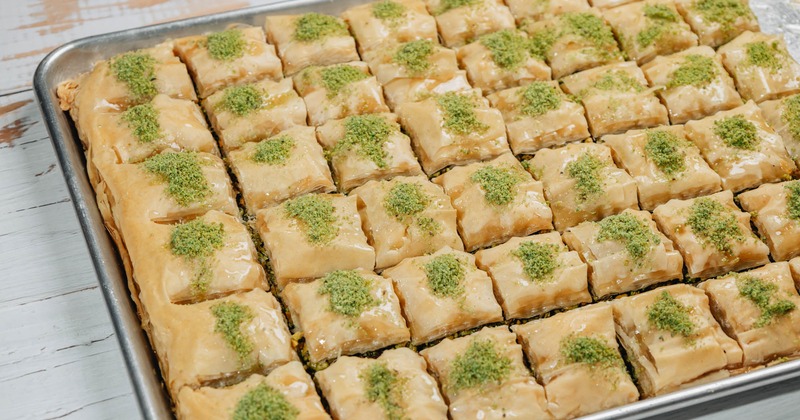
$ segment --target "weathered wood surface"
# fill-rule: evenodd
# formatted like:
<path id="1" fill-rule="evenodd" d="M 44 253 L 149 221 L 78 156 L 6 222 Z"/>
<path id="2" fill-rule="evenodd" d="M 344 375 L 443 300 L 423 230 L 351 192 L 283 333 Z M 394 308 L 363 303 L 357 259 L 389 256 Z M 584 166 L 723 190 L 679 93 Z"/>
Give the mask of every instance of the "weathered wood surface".
<path id="1" fill-rule="evenodd" d="M 45 0 L 20 2 L 0 0 L 0 142 L 0 419 L 36 418 L 139 418 L 139 413 L 100 290 L 55 156 L 30 89 L 30 81 L 36 65 L 47 52 L 64 42 L 89 35 L 271 1 L 212 2 L 195 0 Z M 679 417 L 707 415 L 711 418 L 797 418 L 797 402 L 800 397 L 800 381 L 794 381 L 703 406 Z"/>

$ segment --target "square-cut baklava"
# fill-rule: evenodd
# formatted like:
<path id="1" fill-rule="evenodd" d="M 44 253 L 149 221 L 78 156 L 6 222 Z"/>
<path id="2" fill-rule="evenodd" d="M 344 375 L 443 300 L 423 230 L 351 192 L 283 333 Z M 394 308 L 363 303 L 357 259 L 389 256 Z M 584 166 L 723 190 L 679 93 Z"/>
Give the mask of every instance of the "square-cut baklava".
<path id="1" fill-rule="evenodd" d="M 758 232 L 770 248 L 770 252 L 774 261 L 784 261 L 800 255 L 800 181 L 789 181 L 775 184 L 765 184 L 756 189 L 745 192 L 738 196 L 738 201 L 744 210 L 751 213 L 753 220 Z"/>
<path id="2" fill-rule="evenodd" d="M 743 212 L 736 207 L 731 191 L 727 190 L 711 195 L 688 200 L 674 199 L 654 209 L 653 216 L 660 228 L 675 244 L 683 256 L 688 276 L 695 278 L 709 278 L 732 271 L 742 270 L 768 263 L 769 248 L 755 236 L 750 227 L 750 214 Z"/>
<path id="3" fill-rule="evenodd" d="M 504 242 L 514 236 L 525 236 L 538 231 L 552 228 L 552 213 L 545 201 L 542 183 L 533 179 L 512 154 L 506 153 L 492 160 L 453 168 L 432 181 L 441 185 L 458 212 L 458 229 L 467 251 L 471 251 Z"/>
<path id="4" fill-rule="evenodd" d="M 737 341 L 743 351 L 743 362 L 746 367 L 767 363 L 778 357 L 795 356 L 800 353 L 800 311 L 798 307 L 800 300 L 788 262 L 777 262 L 744 273 L 734 273 L 702 283 L 699 287 L 707 293 L 710 300 L 712 310 L 727 333 Z"/>
<path id="5" fill-rule="evenodd" d="M 385 86 L 388 98 L 393 97 L 389 93 L 404 87 L 412 82 L 401 83 L 402 80 L 432 79 L 443 82 L 451 79 L 459 73 L 456 51 L 441 46 L 437 40 L 421 39 L 403 43 L 386 45 L 379 50 L 372 52 L 365 60 L 381 85 Z"/>
<path id="6" fill-rule="evenodd" d="M 280 205 L 261 210 L 256 213 L 256 226 L 270 260 L 277 284 L 281 289 L 291 282 L 313 279 L 335 270 L 343 270 L 360 268 L 371 270 L 375 263 L 375 250 L 367 243 L 367 239 L 361 228 L 361 219 L 357 207 L 357 198 L 353 196 L 318 194 L 308 194 L 287 201 Z"/>
<path id="7" fill-rule="evenodd" d="M 495 299 L 491 280 L 487 274 L 476 267 L 475 257 L 471 254 L 445 247 L 430 255 L 408 258 L 397 265 L 383 271 L 382 275 L 392 280 L 410 329 L 412 345 L 424 344 L 460 331 L 503 320 L 502 310 Z"/>
<path id="8" fill-rule="evenodd" d="M 410 139 L 401 131 L 395 114 L 383 113 L 350 116 L 339 120 L 331 120 L 317 128 L 317 138 L 324 148 L 331 162 L 335 178 L 340 191 L 346 192 L 371 180 L 379 180 L 401 175 L 407 176 L 422 175 L 422 170 L 411 147 Z"/>
<path id="9" fill-rule="evenodd" d="M 395 265 L 404 259 L 434 252 L 446 246 L 460 251 L 464 249 L 457 231 L 457 211 L 452 207 L 450 199 L 439 186 L 430 182 L 424 176 L 406 177 L 400 176 L 386 181 L 371 181 L 351 192 L 350 197 L 358 197 L 358 207 L 369 242 L 375 249 L 377 270 Z"/>
<path id="10" fill-rule="evenodd" d="M 685 125 L 686 135 L 700 150 L 712 169 L 720 175 L 723 188 L 736 192 L 755 187 L 768 182 L 774 182 L 790 178 L 797 168 L 785 148 L 782 139 L 766 122 L 759 107 L 753 101 L 748 101 L 745 105 L 707 117 L 701 120 L 691 121 Z"/>
<path id="11" fill-rule="evenodd" d="M 604 302 L 565 312 L 549 317 L 513 326 L 537 377 L 544 385 L 550 412 L 557 418 L 573 418 L 636 401 L 640 394 L 627 372 L 617 344 L 611 305 Z"/>
<path id="12" fill-rule="evenodd" d="M 376 50 L 384 49 L 388 43 L 403 43 L 418 40 L 429 40 L 436 41 L 438 37 L 435 19 L 428 13 L 425 3 L 421 0 L 379 0 L 371 3 L 354 6 L 343 12 L 341 16 L 348 24 L 358 44 L 359 50 L 364 57 Z"/>
<path id="13" fill-rule="evenodd" d="M 709 299 L 702 290 L 685 284 L 679 284 L 661 288 L 613 301 L 613 307 L 617 334 L 628 355 L 643 395 L 649 397 L 666 393 L 689 386 L 708 382 L 729 376 L 729 369 L 740 367 L 742 362 L 742 351 L 736 341 L 727 336 L 713 316 L 709 306 Z"/>
<path id="14" fill-rule="evenodd" d="M 794 95 L 778 100 L 766 101 L 759 104 L 763 115 L 769 126 L 773 128 L 782 138 L 785 148 L 796 164 L 800 164 L 800 94 Z"/>
<path id="15" fill-rule="evenodd" d="M 453 48 L 464 45 L 483 35 L 505 29 L 514 29 L 515 21 L 510 11 L 501 0 L 424 0 L 430 13 L 435 17 L 440 36 L 445 46 Z"/>
<path id="16" fill-rule="evenodd" d="M 406 102 L 397 109 L 402 126 L 409 135 L 423 168 L 429 176 L 451 165 L 461 165 L 498 156 L 509 150 L 503 119 L 499 111 L 490 107 L 487 99 L 483 98 L 479 89 L 469 91 L 453 92 L 433 96 L 419 102 Z"/>
<path id="17" fill-rule="evenodd" d="M 692 198 L 721 191 L 721 178 L 708 166 L 696 145 L 686 139 L 684 127 L 680 125 L 658 127 L 642 130 L 633 130 L 617 135 L 607 135 L 602 137 L 603 143 L 611 148 L 616 162 L 633 177 L 637 185 L 640 208 L 650 211 L 673 198 L 684 199 Z"/>
<path id="18" fill-rule="evenodd" d="M 543 314 L 555 309 L 569 308 L 584 303 L 593 301 L 588 289 L 587 266 L 580 258 L 577 252 L 569 250 L 564 244 L 558 232 L 550 232 L 522 238 L 513 238 L 504 244 L 492 248 L 479 251 L 475 254 L 477 265 L 491 275 L 498 300 L 502 306 L 506 319 L 526 318 Z"/>
<path id="19" fill-rule="evenodd" d="M 530 19 L 535 21 L 548 19 L 560 14 L 568 12 L 584 12 L 591 9 L 587 0 L 505 0 L 512 14 L 520 24 L 524 19 Z"/>
<path id="20" fill-rule="evenodd" d="M 731 109 L 743 104 L 741 98 L 735 89 L 732 79 L 724 68 L 718 55 L 709 46 L 699 46 L 668 56 L 661 56 L 641 67 L 651 86 L 664 87 L 656 92 L 668 108 L 671 124 L 678 124 L 712 115 L 718 111 Z"/>
<path id="21" fill-rule="evenodd" d="M 449 404 L 449 415 L 454 420 L 462 420 L 479 418 L 492 419 L 506 418 L 510 413 L 519 418 L 541 419 L 551 417 L 549 412 L 544 390 L 530 374 L 523 361 L 522 347 L 516 342 L 516 337 L 505 325 L 491 328 L 487 327 L 468 336 L 443 340 L 438 344 L 419 352 L 427 361 L 430 369 L 441 385 L 442 390 Z"/>
<path id="22" fill-rule="evenodd" d="M 759 26 L 755 15 L 750 8 L 748 0 L 675 0 L 677 8 L 694 32 L 698 35 L 700 44 L 715 48 L 728 42 L 745 31 L 759 32 Z"/>
<path id="23" fill-rule="evenodd" d="M 638 209 L 636 184 L 629 174 L 615 166 L 611 154 L 611 150 L 606 145 L 591 143 L 573 143 L 560 148 L 539 150 L 532 159 L 526 162 L 528 169 L 536 179 L 543 182 L 545 196 L 552 211 L 556 229 L 563 232 L 567 228 L 585 221 L 595 221 L 629 208 Z"/>
<path id="24" fill-rule="evenodd" d="M 397 78 L 384 85 L 383 88 L 387 104 L 394 112 L 399 112 L 400 106 L 407 102 L 417 102 L 451 92 L 469 92 L 473 89 L 469 82 L 465 71 L 459 70 L 444 79 L 437 76 L 408 78 Z"/>
<path id="25" fill-rule="evenodd" d="M 236 178 L 248 212 L 253 213 L 307 193 L 321 192 L 325 193 L 335 191 L 335 186 L 322 148 L 317 141 L 314 127 L 296 126 L 283 131 L 279 134 L 257 142 L 245 143 L 241 148 L 228 152 L 227 160 Z"/>
<path id="26" fill-rule="evenodd" d="M 632 129 L 668 124 L 668 112 L 656 96 L 653 90 L 648 88 L 644 74 L 634 61 L 617 63 L 591 69 L 566 77 L 562 80 L 565 91 L 577 97 L 585 107 L 589 128 L 594 137 L 626 131 Z"/>
<path id="27" fill-rule="evenodd" d="M 584 113 L 584 108 L 571 97 L 564 94 L 556 81 L 535 81 L 523 86 L 496 92 L 487 96 L 492 105 L 502 113 L 508 134 L 508 141 L 514 154 L 531 154 L 542 148 L 558 146 L 571 142 L 585 139 L 589 137 L 588 125 Z"/>
<path id="28" fill-rule="evenodd" d="M 320 278 L 309 283 L 290 283 L 283 291 L 282 296 L 297 331 L 302 333 L 305 340 L 305 350 L 311 363 L 318 363 L 344 355 L 369 352 L 393 345 L 408 342 L 410 335 L 403 317 L 398 299 L 393 289 L 391 281 L 364 269 L 332 271 Z"/>

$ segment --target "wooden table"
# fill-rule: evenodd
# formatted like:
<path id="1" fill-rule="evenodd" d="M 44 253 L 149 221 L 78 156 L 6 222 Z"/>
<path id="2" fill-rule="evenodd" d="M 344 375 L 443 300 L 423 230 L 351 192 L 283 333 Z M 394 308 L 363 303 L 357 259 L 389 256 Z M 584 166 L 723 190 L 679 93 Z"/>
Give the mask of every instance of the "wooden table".
<path id="1" fill-rule="evenodd" d="M 0 193 L 0 418 L 138 418 L 139 414 L 121 355 L 72 205 L 30 86 L 35 66 L 47 52 L 68 41 L 90 35 L 225 10 L 272 2 L 268 0 L 242 0 L 221 3 L 198 0 L 50 0 L 26 1 L 0 0 Z M 703 406 L 681 416 L 706 415 L 710 418 L 799 418 L 800 384 L 798 380 Z"/>

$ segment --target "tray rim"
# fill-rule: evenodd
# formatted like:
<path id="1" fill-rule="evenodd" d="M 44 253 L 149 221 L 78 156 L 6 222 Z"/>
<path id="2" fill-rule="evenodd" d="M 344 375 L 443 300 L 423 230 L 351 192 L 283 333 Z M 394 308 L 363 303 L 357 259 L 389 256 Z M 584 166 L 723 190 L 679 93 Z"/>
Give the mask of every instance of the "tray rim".
<path id="1" fill-rule="evenodd" d="M 279 0 L 269 4 L 166 22 L 80 38 L 66 43 L 46 55 L 36 68 L 33 78 L 33 90 L 68 189 L 123 356 L 126 367 L 142 416 L 147 419 L 173 418 L 174 412 L 155 358 L 155 354 L 143 329 L 130 292 L 118 250 L 106 230 L 96 203 L 95 192 L 88 180 L 83 149 L 70 119 L 63 128 L 66 112 L 61 110 L 55 92 L 58 85 L 49 83 L 49 76 L 69 52 L 115 42 L 129 41 L 133 38 L 146 39 L 162 37 L 166 33 L 202 26 L 229 23 L 236 20 L 251 19 L 274 12 L 296 12 L 292 9 L 337 3 L 337 0 Z M 705 384 L 691 387 L 591 414 L 582 418 L 593 420 L 627 418 L 647 418 L 684 409 L 714 400 L 800 377 L 800 358 L 762 368 Z M 371 0 L 338 1 L 338 3 L 367 3 Z"/>

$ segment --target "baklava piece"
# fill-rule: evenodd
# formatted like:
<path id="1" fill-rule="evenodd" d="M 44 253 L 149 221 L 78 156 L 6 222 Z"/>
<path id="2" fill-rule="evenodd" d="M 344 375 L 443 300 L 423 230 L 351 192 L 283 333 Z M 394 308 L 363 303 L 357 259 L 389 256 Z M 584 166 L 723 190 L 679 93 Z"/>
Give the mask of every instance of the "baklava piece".
<path id="1" fill-rule="evenodd" d="M 654 209 L 653 216 L 660 228 L 674 243 L 683 256 L 689 277 L 702 279 L 712 277 L 732 271 L 738 271 L 768 263 L 769 248 L 757 238 L 750 228 L 750 214 L 740 211 L 734 203 L 732 193 L 727 190 L 712 195 L 688 200 L 674 199 Z"/>
<path id="2" fill-rule="evenodd" d="M 800 92 L 800 66 L 788 52 L 783 38 L 758 32 L 756 33 L 747 31 L 719 49 L 717 53 L 722 57 L 722 62 L 735 81 L 737 89 L 744 99 L 759 102 L 776 99 Z"/>
<path id="3" fill-rule="evenodd" d="M 393 345 L 407 342 L 410 337 L 405 321 L 402 316 L 399 302 L 392 287 L 391 281 L 364 269 L 332 271 L 321 278 L 309 283 L 291 283 L 283 290 L 283 297 L 293 322 L 299 332 L 303 333 L 310 363 L 318 363 L 341 356 L 372 351 Z"/>
<path id="4" fill-rule="evenodd" d="M 515 21 L 511 13 L 501 0 L 425 0 L 428 10 L 435 18 L 444 45 L 451 48 L 464 45 L 483 35 L 505 29 L 514 29 Z"/>
<path id="5" fill-rule="evenodd" d="M 660 55 L 668 55 L 698 45 L 697 37 L 679 15 L 673 0 L 650 0 L 642 2 L 636 2 L 604 11 L 603 15 L 615 32 L 628 59 L 635 61 L 639 64 L 645 63 Z"/>
<path id="6" fill-rule="evenodd" d="M 227 157 L 231 170 L 236 178 L 248 211 L 253 213 L 307 193 L 336 191 L 321 145 L 318 144 L 313 127 L 296 126 L 288 129 L 275 136 L 256 142 L 245 143 L 240 149 L 229 152 Z"/>
<path id="7" fill-rule="evenodd" d="M 454 50 L 443 47 L 435 40 L 422 39 L 403 43 L 389 45 L 382 49 L 374 52 L 366 59 L 372 72 L 380 84 L 386 86 L 391 86 L 395 81 L 409 79 L 432 79 L 440 81 L 445 81 L 454 77 L 459 71 L 456 53 Z"/>
<path id="8" fill-rule="evenodd" d="M 375 251 L 369 244 L 361 228 L 361 220 L 357 208 L 357 198 L 323 194 L 308 194 L 285 202 L 281 205 L 256 212 L 256 227 L 264 243 L 278 285 L 281 289 L 291 282 L 320 277 L 331 271 L 361 268 L 370 270 L 374 267 Z"/>
<path id="9" fill-rule="evenodd" d="M 656 92 L 668 108 L 671 124 L 678 124 L 712 115 L 719 111 L 731 109 L 742 105 L 742 100 L 735 88 L 733 81 L 723 66 L 721 60 L 709 46 L 700 46 L 669 56 L 657 57 L 642 68 L 651 86 L 664 87 Z"/>
<path id="10" fill-rule="evenodd" d="M 610 215 L 618 213 L 627 208 L 638 209 L 636 184 L 629 174 L 614 165 L 610 149 L 604 145 L 592 143 L 574 143 L 560 148 L 539 150 L 532 160 L 527 161 L 528 169 L 537 179 L 543 182 L 545 196 L 552 210 L 556 229 L 562 232 L 567 228 L 585 221 L 596 221 Z"/>
<path id="11" fill-rule="evenodd" d="M 502 113 L 508 134 L 509 143 L 514 154 L 531 154 L 543 148 L 558 146 L 571 142 L 583 140 L 589 137 L 588 125 L 584 113 L 583 107 L 563 92 L 556 81 L 535 81 L 524 86 L 500 91 L 487 96 L 492 105 Z"/>
<path id="12" fill-rule="evenodd" d="M 685 126 L 687 138 L 699 148 L 707 162 L 721 178 L 723 188 L 736 192 L 755 187 L 765 183 L 789 179 L 797 168 L 785 148 L 782 139 L 766 122 L 759 107 L 749 100 L 745 105 L 728 111 L 722 111 L 710 117 L 695 121 L 688 122 Z"/>
<path id="13" fill-rule="evenodd" d="M 127 232 L 126 239 L 127 250 L 136 274 L 135 280 L 139 289 L 158 295 L 166 296 L 171 303 L 182 304 L 210 299 L 238 292 L 266 286 L 265 273 L 258 261 L 256 249 L 246 227 L 233 216 L 213 210 L 200 217 L 173 225 L 148 222 L 138 225 L 138 229 Z"/>
<path id="14" fill-rule="evenodd" d="M 245 143 L 263 140 L 291 127 L 306 125 L 306 105 L 294 90 L 291 78 L 276 82 L 265 80 L 251 84 L 229 87 L 215 93 L 203 100 L 203 106 L 219 138 L 222 147 L 227 151 L 235 150 Z"/>
<path id="15" fill-rule="evenodd" d="M 377 359 L 343 356 L 323 371 L 318 372 L 315 376 L 335 418 L 340 419 L 416 419 L 447 420 L 447 407 L 435 381 L 426 370 L 426 363 L 423 358 L 408 348 L 399 348 L 383 352 Z"/>
<path id="16" fill-rule="evenodd" d="M 637 389 L 627 372 L 617 344 L 611 305 L 607 303 L 600 303 L 557 314 L 551 317 L 513 326 L 513 331 L 517 334 L 537 377 L 544 385 L 550 412 L 557 418 L 573 418 L 636 401 L 639 396 Z"/>
<path id="17" fill-rule="evenodd" d="M 759 104 L 763 114 L 769 126 L 773 128 L 781 137 L 785 147 L 796 164 L 800 164 L 800 95 L 794 95 L 780 100 L 766 101 Z"/>
<path id="18" fill-rule="evenodd" d="M 710 382 L 729 376 L 729 369 L 741 366 L 742 352 L 735 340 L 728 337 L 712 315 L 708 298 L 702 290 L 685 284 L 679 284 L 660 288 L 647 292 L 613 301 L 613 309 L 617 327 L 617 335 L 626 351 L 644 397 L 650 397 L 663 394 L 694 385 Z"/>
<path id="19" fill-rule="evenodd" d="M 530 41 L 526 33 L 515 29 L 506 29 L 481 36 L 478 40 L 458 49 L 458 60 L 466 70 L 472 86 L 479 88 L 489 93 L 499 90 L 522 85 L 535 80 L 549 80 L 551 75 L 550 69 L 540 57 L 531 54 Z"/>
<path id="20" fill-rule="evenodd" d="M 266 35 L 261 27 L 232 27 L 223 31 L 205 35 L 182 38 L 175 41 L 175 51 L 186 64 L 194 79 L 200 98 L 204 98 L 225 87 L 250 83 L 265 79 L 279 80 L 283 77 L 281 61 L 276 54 L 275 47 L 266 43 Z"/>
<path id="21" fill-rule="evenodd" d="M 355 115 L 339 120 L 332 120 L 317 128 L 317 137 L 329 157 L 339 190 L 346 192 L 371 180 L 387 179 L 400 175 L 411 176 L 424 174 L 411 147 L 410 139 L 402 133 L 395 114 L 378 114 Z"/>
<path id="22" fill-rule="evenodd" d="M 383 86 L 384 91 L 387 104 L 394 112 L 399 112 L 400 106 L 405 103 L 410 102 L 418 102 L 433 97 L 439 96 L 451 92 L 469 92 L 473 89 L 469 83 L 465 70 L 454 71 L 453 75 L 446 78 L 438 78 L 438 76 L 434 76 L 426 78 L 401 78 L 395 79 Z"/>
<path id="23" fill-rule="evenodd" d="M 609 216 L 598 222 L 585 222 L 566 230 L 563 241 L 572 249 L 578 252 L 591 269 L 589 279 L 593 294 L 598 298 L 639 289 L 670 280 L 682 278 L 683 261 L 681 255 L 674 247 L 672 241 L 659 231 L 649 212 L 627 209 L 620 214 Z"/>
<path id="24" fill-rule="evenodd" d="M 301 15 L 287 15 L 267 16 L 265 24 L 266 34 L 268 42 L 277 47 L 277 51 L 283 63 L 284 72 L 288 77 L 309 66 L 322 66 L 359 60 L 355 40 L 350 34 L 346 23 L 341 18 L 312 12 Z"/>
<path id="25" fill-rule="evenodd" d="M 518 23 L 522 23 L 523 20 L 530 19 L 535 21 L 548 19 L 560 14 L 571 12 L 587 12 L 590 8 L 589 3 L 585 0 L 505 0 L 512 14 L 516 19 Z"/>
<path id="26" fill-rule="evenodd" d="M 389 108 L 385 104 L 381 87 L 374 76 L 370 75 L 369 69 L 366 63 L 357 61 L 323 67 L 309 67 L 294 76 L 295 87 L 305 102 L 308 112 L 308 120 L 310 125 L 319 126 L 330 120 L 343 118 L 348 116 L 375 113 L 389 112 Z"/>
<path id="27" fill-rule="evenodd" d="M 650 211 L 673 198 L 688 199 L 717 192 L 722 189 L 720 177 L 710 168 L 703 158 L 699 149 L 691 142 L 686 139 L 684 127 L 680 125 L 659 127 L 643 130 L 633 130 L 623 134 L 602 136 L 603 143 L 611 148 L 616 162 L 633 177 L 637 185 L 640 208 Z"/>
<path id="28" fill-rule="evenodd" d="M 524 364 L 522 349 L 516 341 L 516 337 L 505 325 L 491 328 L 487 327 L 471 335 L 454 339 L 448 338 L 436 345 L 419 352 L 427 361 L 431 371 L 438 379 L 444 394 L 448 401 L 450 418 L 456 420 L 482 418 L 487 419 L 502 419 L 510 416 L 527 419 L 550 419 L 544 390 L 530 374 Z"/>
<path id="29" fill-rule="evenodd" d="M 587 266 L 575 251 L 570 251 L 564 244 L 558 232 L 550 232 L 522 238 L 513 238 L 504 244 L 492 248 L 479 251 L 475 254 L 478 267 L 488 272 L 493 281 L 497 297 L 503 309 L 506 319 L 527 318 L 543 314 L 555 309 L 568 308 L 593 301 L 588 289 Z"/>
<path id="30" fill-rule="evenodd" d="M 592 135 L 596 138 L 605 134 L 618 133 L 634 129 L 668 124 L 668 112 L 656 96 L 653 89 L 649 89 L 643 71 L 633 62 L 624 62 L 594 68 L 564 78 L 563 82 L 566 92 L 579 98 L 586 110 L 588 124 Z"/>
<path id="31" fill-rule="evenodd" d="M 780 357 L 800 355 L 800 312 L 797 308 L 800 301 L 788 262 L 776 262 L 744 273 L 732 273 L 726 276 L 706 281 L 698 286 L 708 294 L 712 310 L 727 333 L 737 341 L 743 352 L 743 362 L 745 366 L 761 365 Z"/>
<path id="32" fill-rule="evenodd" d="M 235 419 L 244 418 L 294 418 L 306 420 L 330 420 L 329 416 L 324 409 L 314 383 L 299 361 L 293 361 L 275 369 L 266 376 L 255 374 L 242 382 L 225 388 L 205 387 L 195 389 L 188 387 L 183 387 L 177 397 L 177 412 L 180 418 L 203 420 L 212 420 L 231 417 Z"/>
<path id="33" fill-rule="evenodd" d="M 490 107 L 488 100 L 482 97 L 479 88 L 471 91 L 452 92 L 434 96 L 419 102 L 406 102 L 397 109 L 402 126 L 409 135 L 425 172 L 431 175 L 451 165 L 461 165 L 498 156 L 509 150 L 503 119 L 500 112 Z"/>
<path id="34" fill-rule="evenodd" d="M 461 251 L 464 247 L 457 233 L 457 212 L 452 206 L 449 198 L 439 186 L 428 181 L 424 176 L 408 177 L 399 176 L 387 181 L 371 181 L 353 190 L 349 196 L 358 196 L 358 206 L 364 229 L 371 245 L 375 248 L 377 270 L 395 265 L 406 258 L 419 256 L 436 251 L 445 246 Z"/>
<path id="35" fill-rule="evenodd" d="M 675 0 L 678 10 L 699 37 L 700 44 L 715 48 L 727 43 L 743 32 L 748 31 L 759 32 L 758 20 L 749 7 L 748 0 Z"/>
<path id="36" fill-rule="evenodd" d="M 775 184 L 765 184 L 756 189 L 748 191 L 739 195 L 737 199 L 744 210 L 751 213 L 753 220 L 758 232 L 770 248 L 770 252 L 774 261 L 784 261 L 800 255 L 800 181 L 791 181 Z"/>
<path id="37" fill-rule="evenodd" d="M 475 266 L 475 256 L 445 247 L 431 255 L 404 259 L 400 264 L 384 271 L 382 275 L 392 280 L 410 329 L 412 345 L 424 344 L 460 331 L 503 320 L 502 310 L 495 299 L 491 280 L 488 275 Z"/>
<path id="38" fill-rule="evenodd" d="M 161 361 L 168 388 L 173 395 L 178 395 L 181 388 L 188 386 L 194 388 L 233 381 L 254 373 L 267 374 L 277 367 L 298 359 L 279 303 L 271 294 L 258 289 L 246 293 L 233 295 L 220 299 L 188 305 L 155 306 L 152 299 L 145 302 L 151 329 L 151 338 Z"/>
<path id="39" fill-rule="evenodd" d="M 436 41 L 438 37 L 435 19 L 429 14 L 423 1 L 419 0 L 381 0 L 370 3 L 354 6 L 343 12 L 341 16 L 349 25 L 358 44 L 359 50 L 363 57 L 374 51 L 382 49 L 389 43 L 403 43 L 418 40 L 429 40 Z"/>
<path id="40" fill-rule="evenodd" d="M 552 212 L 545 202 L 542 183 L 533 179 L 512 154 L 507 153 L 490 161 L 476 163 L 451 169 L 432 181 L 441 185 L 458 212 L 458 229 L 467 251 L 471 251 L 504 242 L 513 236 L 526 236 L 541 230 L 552 229 Z"/>
<path id="41" fill-rule="evenodd" d="M 531 53 L 546 60 L 552 71 L 552 78 L 557 79 L 576 72 L 611 63 L 622 61 L 622 56 L 612 31 L 597 9 L 591 9 L 585 12 L 568 12 L 545 21 L 535 22 L 525 21 L 520 27 L 531 36 Z"/>

